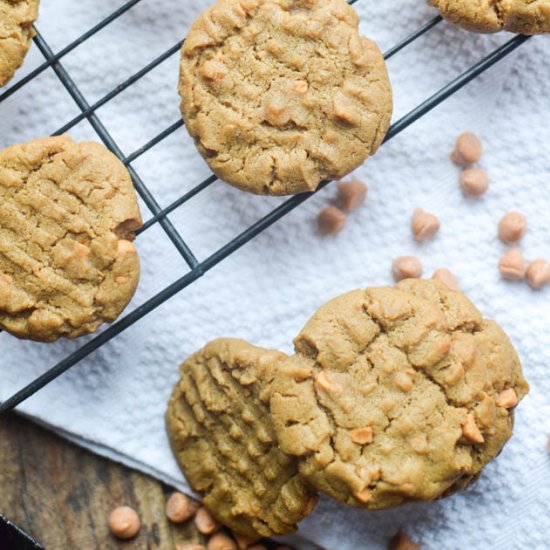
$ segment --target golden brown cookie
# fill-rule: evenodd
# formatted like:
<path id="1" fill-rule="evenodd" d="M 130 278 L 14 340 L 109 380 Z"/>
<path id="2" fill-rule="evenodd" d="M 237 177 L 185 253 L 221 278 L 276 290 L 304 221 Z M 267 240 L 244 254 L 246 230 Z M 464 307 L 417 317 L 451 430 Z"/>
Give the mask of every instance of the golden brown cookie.
<path id="1" fill-rule="evenodd" d="M 316 501 L 315 493 L 299 476 L 296 458 L 285 455 L 279 448 L 269 416 L 269 387 L 279 362 L 287 356 L 279 352 L 262 349 L 240 340 L 221 339 L 212 342 L 189 358 L 180 368 L 181 379 L 174 389 L 166 416 L 169 439 L 178 462 L 192 488 L 204 496 L 204 503 L 216 519 L 240 534 L 249 536 L 294 533 L 298 522 L 310 513 Z"/>
<path id="2" fill-rule="evenodd" d="M 529 35 L 546 33 L 550 33 L 550 0 L 428 0 L 429 3 L 439 9 L 444 17 L 454 23 L 470 31 L 488 33 L 503 30 Z"/>
<path id="3" fill-rule="evenodd" d="M 76 144 L 67 136 L 39 139 L 0 151 L 0 327 L 21 338 L 50 342 L 62 337 L 72 338 L 95 331 L 103 323 L 115 320 L 133 296 L 139 279 L 139 260 L 132 242 L 134 233 L 141 225 L 141 217 L 134 189 L 128 172 L 122 163 L 101 145 L 89 142 Z"/>
<path id="4" fill-rule="evenodd" d="M 34 34 L 32 27 L 38 16 L 39 0 L 0 0 L 0 88 L 9 82 L 17 69 L 21 66 L 30 47 L 32 38 Z"/>
<path id="5" fill-rule="evenodd" d="M 193 25 L 182 48 L 179 91 L 182 98 L 181 107 L 187 127 L 201 153 L 217 176 L 229 183 L 249 192 L 268 195 L 285 195 L 315 190 L 322 180 L 341 178 L 359 166 L 378 148 L 388 129 L 392 108 L 391 88 L 382 54 L 373 42 L 359 35 L 357 13 L 343 0 L 219 0 L 216 4 L 201 15 Z"/>
<path id="6" fill-rule="evenodd" d="M 498 454 L 512 434 L 514 406 L 528 391 L 518 358 L 508 338 L 495 322 L 486 320 L 461 292 L 453 291 L 436 281 L 406 280 L 394 287 L 359 290 L 344 295 L 323 306 L 306 325 L 295 341 L 296 355 L 283 362 L 272 390 L 271 409 L 273 421 L 282 451 L 301 458 L 300 471 L 313 486 L 350 505 L 372 509 L 380 509 L 415 500 L 432 500 L 462 488 L 478 476 L 482 468 Z"/>

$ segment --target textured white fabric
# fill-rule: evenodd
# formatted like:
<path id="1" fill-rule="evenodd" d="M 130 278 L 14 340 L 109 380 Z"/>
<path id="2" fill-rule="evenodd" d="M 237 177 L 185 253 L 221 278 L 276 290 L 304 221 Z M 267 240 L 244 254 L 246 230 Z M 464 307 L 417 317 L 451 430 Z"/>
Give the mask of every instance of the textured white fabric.
<path id="1" fill-rule="evenodd" d="M 384 548 L 388 536 L 401 527 L 428 549 L 548 548 L 550 479 L 546 440 L 550 425 L 550 291 L 535 293 L 525 285 L 502 282 L 496 266 L 504 247 L 496 238 L 496 224 L 504 212 L 517 208 L 528 216 L 529 228 L 523 244 L 527 258 L 550 257 L 550 37 L 536 37 L 385 146 L 357 174 L 370 184 L 368 206 L 351 216 L 344 232 L 338 238 L 321 238 L 315 234 L 315 214 L 334 199 L 335 186 L 325 189 L 168 303 L 70 371 L 23 405 L 20 410 L 96 451 L 183 486 L 164 434 L 163 412 L 181 360 L 212 338 L 231 335 L 290 351 L 292 338 L 318 306 L 344 291 L 363 286 L 390 283 L 390 265 L 394 256 L 411 253 L 421 257 L 427 274 L 444 265 L 458 274 L 463 288 L 486 314 L 504 325 L 519 350 L 532 391 L 517 410 L 516 435 L 478 483 L 463 494 L 435 503 L 405 506 L 392 511 L 372 513 L 351 510 L 324 499 L 301 533 L 328 549 Z M 183 37 L 191 21 L 209 1 L 143 0 L 139 5 L 61 61 L 92 103 Z M 471 35 L 444 22 L 389 61 L 395 96 L 395 120 L 510 37 Z M 127 155 L 179 118 L 176 55 L 97 112 Z M 204 259 L 282 201 L 255 197 L 217 183 L 170 216 L 199 259 Z M 5 146 L 54 132 L 79 111 L 50 69 L 0 106 L 0 146 Z M 183 128 L 134 164 L 161 205 L 166 205 L 209 174 Z M 0 400 L 18 389 L 89 339 L 45 345 L 21 342 L 4 333 L 0 335 Z M 120 0 L 43 0 L 38 27 L 56 52 L 124 1 Z M 386 49 L 436 14 L 420 0 L 385 1 L 358 0 L 362 29 Z M 189 270 L 157 225 L 136 241 L 143 260 L 143 279 L 131 309 Z M 464 200 L 457 186 L 458 170 L 447 159 L 455 137 L 463 129 L 478 132 L 487 148 L 482 164 L 491 175 L 491 191 L 481 200 Z M 431 210 L 442 218 L 442 232 L 435 241 L 417 246 L 410 237 L 409 220 L 415 206 Z M 92 128 L 85 121 L 70 132 L 75 139 L 95 138 Z M 35 46 L 18 78 L 43 61 Z"/>

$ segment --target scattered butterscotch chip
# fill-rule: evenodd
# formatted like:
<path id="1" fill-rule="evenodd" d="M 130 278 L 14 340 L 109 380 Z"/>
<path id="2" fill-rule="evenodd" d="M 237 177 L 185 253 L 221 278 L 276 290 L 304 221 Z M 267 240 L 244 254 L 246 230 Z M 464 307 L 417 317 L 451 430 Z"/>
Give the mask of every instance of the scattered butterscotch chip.
<path id="1" fill-rule="evenodd" d="M 517 405 L 518 401 L 517 395 L 513 388 L 509 388 L 502 391 L 498 396 L 496 400 L 497 406 L 507 409 L 513 408 Z"/>
<path id="2" fill-rule="evenodd" d="M 510 244 L 517 243 L 524 235 L 526 228 L 526 219 L 524 215 L 518 212 L 509 212 L 503 216 L 499 223 L 498 232 L 499 238 L 505 243 Z"/>
<path id="3" fill-rule="evenodd" d="M 194 506 L 187 496 L 179 492 L 174 492 L 169 498 L 166 504 L 165 510 L 167 518 L 174 523 L 182 523 L 187 521 L 194 516 L 196 510 Z"/>
<path id="4" fill-rule="evenodd" d="M 466 419 L 462 425 L 462 431 L 464 436 L 471 441 L 475 443 L 484 443 L 484 438 L 479 429 L 475 421 L 475 419 L 472 413 L 468 413 Z"/>
<path id="5" fill-rule="evenodd" d="M 395 259 L 392 266 L 392 272 L 394 279 L 398 282 L 405 279 L 414 278 L 421 278 L 423 270 L 421 262 L 416 257 L 410 256 L 403 256 Z"/>
<path id="6" fill-rule="evenodd" d="M 207 550 L 238 550 L 237 544 L 232 538 L 227 535 L 223 533 L 215 533 L 210 539 L 207 544 Z"/>
<path id="7" fill-rule="evenodd" d="M 135 537 L 141 528 L 141 521 L 136 511 L 128 506 L 121 506 L 112 511 L 109 518 L 109 527 L 112 534 L 117 538 L 125 540 Z"/>
<path id="8" fill-rule="evenodd" d="M 548 436 L 547 445 L 547 449 L 550 453 L 550 435 Z"/>
<path id="9" fill-rule="evenodd" d="M 479 197 L 483 195 L 487 192 L 489 185 L 489 179 L 487 174 L 484 170 L 477 168 L 470 168 L 463 171 L 462 172 L 459 179 L 460 186 L 464 195 L 467 197 Z"/>
<path id="10" fill-rule="evenodd" d="M 186 543 L 182 544 L 178 544 L 176 547 L 176 550 L 207 550 L 205 546 L 199 544 L 191 543 Z"/>
<path id="11" fill-rule="evenodd" d="M 432 279 L 436 280 L 442 283 L 446 286 L 451 290 L 459 290 L 459 284 L 458 280 L 454 274 L 449 270 L 445 268 L 439 268 L 432 274 Z"/>
<path id="12" fill-rule="evenodd" d="M 419 208 L 414 211 L 411 222 L 411 227 L 414 238 L 418 241 L 425 241 L 434 238 L 439 231 L 441 225 L 439 219 L 434 215 Z"/>
<path id="13" fill-rule="evenodd" d="M 196 526 L 200 533 L 207 535 L 213 534 L 221 529 L 221 525 L 218 521 L 214 519 L 210 513 L 205 507 L 200 507 L 196 513 L 195 518 L 195 522 Z"/>
<path id="14" fill-rule="evenodd" d="M 388 546 L 388 550 L 421 550 L 421 547 L 413 542 L 406 534 L 402 532 L 397 532 L 390 540 Z"/>
<path id="15" fill-rule="evenodd" d="M 317 218 L 318 228 L 321 234 L 326 235 L 335 235 L 341 232 L 346 223 L 347 217 L 345 213 L 337 207 L 332 206 L 324 209 L 320 212 Z"/>
<path id="16" fill-rule="evenodd" d="M 239 550 L 246 550 L 260 540 L 260 537 L 250 537 L 246 536 L 233 532 L 233 536 L 237 543 Z"/>
<path id="17" fill-rule="evenodd" d="M 483 152 L 483 148 L 480 140 L 474 133 L 462 133 L 457 139 L 455 149 L 451 154 L 451 159 L 456 165 L 467 166 L 473 164 L 479 161 Z"/>
<path id="18" fill-rule="evenodd" d="M 343 210 L 351 212 L 361 207 L 365 202 L 367 197 L 368 189 L 367 185 L 361 181 L 354 178 L 353 180 L 340 182 L 338 186 L 338 201 L 339 205 Z"/>
<path id="19" fill-rule="evenodd" d="M 369 426 L 365 426 L 367 427 L 355 429 L 350 431 L 349 434 L 353 442 L 358 444 L 363 445 L 371 443 L 373 439 L 373 429 Z"/>
<path id="20" fill-rule="evenodd" d="M 526 275 L 529 285 L 536 290 L 540 290 L 550 284 L 550 262 L 543 259 L 537 259 L 530 263 L 527 269 Z"/>
<path id="21" fill-rule="evenodd" d="M 525 278 L 527 267 L 522 251 L 518 248 L 514 248 L 504 253 L 499 262 L 499 269 L 501 274 L 504 279 L 515 281 L 520 281 Z"/>

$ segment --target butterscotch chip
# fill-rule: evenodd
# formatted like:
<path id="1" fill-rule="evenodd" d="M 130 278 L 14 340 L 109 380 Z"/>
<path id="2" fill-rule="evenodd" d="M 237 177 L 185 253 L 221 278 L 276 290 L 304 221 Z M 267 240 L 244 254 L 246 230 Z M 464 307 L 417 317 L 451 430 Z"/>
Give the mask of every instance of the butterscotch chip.
<path id="1" fill-rule="evenodd" d="M 103 323 L 114 321 L 124 309 L 134 294 L 140 275 L 139 258 L 131 241 L 142 222 L 135 192 L 128 172 L 122 163 L 101 145 L 90 142 L 76 144 L 67 136 L 39 139 L 0 151 L 0 272 L 10 277 L 0 282 L 0 327 L 21 338 L 50 342 L 62 337 L 73 338 L 93 332 Z"/>
<path id="2" fill-rule="evenodd" d="M 476 423 L 473 415 L 470 412 L 462 424 L 462 428 L 463 434 L 466 438 L 475 443 L 484 443 L 484 438 Z"/>
<path id="3" fill-rule="evenodd" d="M 515 281 L 520 281 L 525 278 L 527 267 L 522 251 L 518 248 L 514 248 L 504 253 L 499 262 L 499 269 L 501 274 L 504 279 Z"/>
<path id="4" fill-rule="evenodd" d="M 260 540 L 260 537 L 256 536 L 252 537 L 246 536 L 241 535 L 237 533 L 232 533 L 237 543 L 239 550 L 246 550 Z"/>
<path id="5" fill-rule="evenodd" d="M 528 390 L 517 355 L 507 337 L 496 323 L 485 319 L 461 292 L 451 290 L 437 281 L 409 279 L 395 286 L 352 291 L 319 308 L 295 340 L 295 355 L 282 360 L 272 386 L 271 413 L 281 451 L 300 458 L 299 468 L 302 475 L 313 487 L 344 503 L 367 509 L 382 509 L 412 501 L 429 501 L 462 489 L 480 474 L 483 467 L 497 456 L 512 433 L 514 408 L 495 407 L 494 402 L 505 388 L 513 388 L 519 402 Z M 345 391 L 335 393 L 317 391 L 316 382 L 321 374 L 341 384 Z M 309 372 L 309 376 L 296 376 L 296 372 Z M 400 374 L 407 378 L 407 384 L 401 384 Z"/>
<path id="6" fill-rule="evenodd" d="M 422 276 L 423 268 L 421 262 L 416 257 L 410 256 L 403 256 L 395 259 L 392 265 L 392 273 L 396 282 L 410 278 L 419 278 Z"/>
<path id="7" fill-rule="evenodd" d="M 411 227 L 414 238 L 418 241 L 425 241 L 434 238 L 440 229 L 440 220 L 434 215 L 421 209 L 416 209 L 413 214 L 411 222 Z"/>
<path id="8" fill-rule="evenodd" d="M 377 45 L 358 34 L 358 15 L 345 0 L 219 0 L 195 21 L 182 48 L 179 90 L 182 99 L 181 108 L 186 125 L 199 150 L 216 175 L 227 182 L 249 192 L 268 195 L 286 195 L 315 190 L 323 179 L 341 179 L 363 163 L 380 145 L 389 126 L 392 108 L 391 89 L 383 57 Z"/>
<path id="9" fill-rule="evenodd" d="M 176 550 L 207 550 L 205 546 L 199 544 L 191 543 L 183 543 L 185 544 L 180 544 L 176 545 Z"/>
<path id="10" fill-rule="evenodd" d="M 479 2 L 479 0 L 428 0 L 429 3 L 439 9 L 443 17 L 456 24 L 470 31 L 486 33 L 495 32 L 503 30 L 523 34 L 541 34 L 550 32 L 550 4 L 545 0 L 532 2 L 525 0 L 514 1 L 506 0 L 493 0 L 486 2 Z"/>
<path id="11" fill-rule="evenodd" d="M 473 164 L 479 161 L 483 152 L 483 148 L 480 140 L 474 133 L 462 133 L 457 139 L 455 149 L 451 154 L 452 161 L 457 165 L 466 166 Z"/>
<path id="12" fill-rule="evenodd" d="M 489 185 L 489 179 L 487 174 L 484 170 L 477 168 L 468 168 L 470 169 L 463 170 L 460 176 L 459 181 L 462 191 L 465 196 L 474 198 L 482 196 L 487 192 Z"/>
<path id="13" fill-rule="evenodd" d="M 496 405 L 507 409 L 517 406 L 518 400 L 515 390 L 513 388 L 509 388 L 504 390 L 500 393 L 496 399 Z"/>
<path id="14" fill-rule="evenodd" d="M 269 413 L 270 387 L 280 362 L 286 359 L 285 354 L 256 347 L 240 340 L 222 339 L 210 343 L 187 360 L 180 368 L 181 379 L 174 389 L 166 414 L 168 436 L 175 456 L 191 487 L 204 496 L 203 502 L 213 517 L 237 533 L 252 538 L 290 533 L 296 530 L 296 524 L 311 511 L 311 500 L 315 493 L 299 475 L 297 459 L 284 453 L 279 446 Z M 202 512 L 198 511 L 196 520 L 200 519 Z"/>
<path id="15" fill-rule="evenodd" d="M 167 518 L 173 523 L 184 523 L 194 516 L 196 512 L 196 508 L 187 496 L 182 493 L 176 492 L 168 498 L 165 509 Z"/>
<path id="16" fill-rule="evenodd" d="M 543 259 L 537 259 L 530 263 L 527 269 L 526 275 L 528 283 L 533 289 L 538 290 L 542 289 L 550 284 L 550 262 Z"/>
<path id="17" fill-rule="evenodd" d="M 217 521 L 206 507 L 200 507 L 197 511 L 195 515 L 195 522 L 196 526 L 200 533 L 207 535 L 215 533 L 221 529 L 221 524 Z"/>
<path id="18" fill-rule="evenodd" d="M 388 550 L 421 550 L 421 547 L 413 542 L 404 532 L 399 532 L 390 539 L 388 545 Z"/>
<path id="19" fill-rule="evenodd" d="M 141 527 L 141 521 L 136 511 L 128 506 L 121 506 L 112 511 L 109 517 L 109 527 L 112 534 L 117 538 L 124 540 L 134 538 L 138 533 Z"/>
<path id="20" fill-rule="evenodd" d="M 335 235 L 341 232 L 345 226 L 347 219 L 346 214 L 338 208 L 334 207 L 327 207 L 320 212 L 317 218 L 317 221 L 319 232 L 324 235 Z"/>
<path id="21" fill-rule="evenodd" d="M 353 180 L 340 182 L 338 186 L 338 199 L 339 205 L 343 210 L 351 212 L 361 207 L 365 202 L 367 197 L 368 189 L 367 185 L 359 180 L 355 179 Z"/>
<path id="22" fill-rule="evenodd" d="M 499 238 L 505 243 L 510 244 L 517 243 L 524 235 L 526 227 L 526 220 L 524 215 L 518 212 L 508 212 L 499 222 L 498 234 Z"/>
<path id="23" fill-rule="evenodd" d="M 238 550 L 237 543 L 231 538 L 227 535 L 223 533 L 218 533 L 213 536 L 209 539 L 207 546 L 207 550 Z"/>
<path id="24" fill-rule="evenodd" d="M 0 87 L 6 85 L 12 78 L 15 72 L 23 63 L 25 57 L 31 45 L 34 32 L 32 26 L 38 17 L 39 0 L 0 0 Z"/>
<path id="25" fill-rule="evenodd" d="M 445 285 L 445 286 L 451 290 L 459 290 L 459 284 L 458 280 L 454 274 L 449 270 L 445 268 L 438 268 L 434 273 L 432 277 L 433 279 L 438 281 Z"/>

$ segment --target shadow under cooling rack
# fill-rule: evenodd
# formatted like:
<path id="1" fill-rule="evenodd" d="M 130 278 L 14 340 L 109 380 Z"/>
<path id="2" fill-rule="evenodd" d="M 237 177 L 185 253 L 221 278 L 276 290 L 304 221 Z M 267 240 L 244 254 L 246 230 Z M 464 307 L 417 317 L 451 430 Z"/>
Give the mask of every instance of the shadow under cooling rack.
<path id="1" fill-rule="evenodd" d="M 193 252 L 166 216 L 213 184 L 218 179 L 213 174 L 165 208 L 161 208 L 158 202 L 132 165 L 134 161 L 184 125 L 180 118 L 150 141 L 126 157 L 95 112 L 112 100 L 178 51 L 184 41 L 179 42 L 112 90 L 91 106 L 60 62 L 64 57 L 143 0 L 130 0 L 59 52 L 54 53 L 42 35 L 36 29 L 35 44 L 45 58 L 43 63 L 0 95 L 0 104 L 46 70 L 52 69 L 81 112 L 57 131 L 54 135 L 64 134 L 83 120 L 88 120 L 103 143 L 127 166 L 137 191 L 153 215 L 145 222 L 138 235 L 158 223 L 190 268 L 187 274 L 170 285 L 31 382 L 0 405 L 0 414 L 11 410 L 99 348 L 197 280 L 218 264 L 308 199 L 315 193 L 307 193 L 292 197 L 241 233 L 200 263 Z M 470 68 L 392 125 L 386 137 L 385 142 L 393 138 L 475 78 L 524 43 L 530 37 L 518 35 L 514 37 Z M 437 16 L 427 22 L 387 51 L 383 56 L 387 60 L 442 22 L 441 16 Z M 331 182 L 325 180 L 319 187 L 318 191 Z M 359 0 L 351 0 L 350 5 Z"/>

